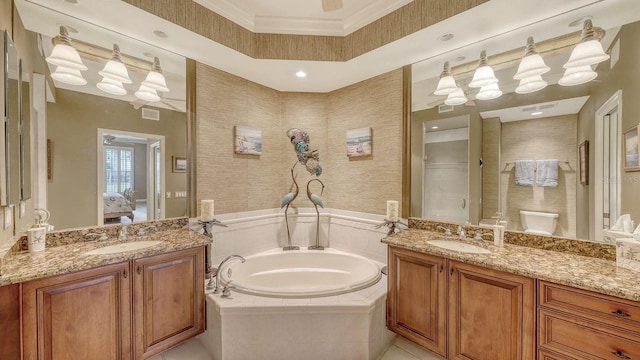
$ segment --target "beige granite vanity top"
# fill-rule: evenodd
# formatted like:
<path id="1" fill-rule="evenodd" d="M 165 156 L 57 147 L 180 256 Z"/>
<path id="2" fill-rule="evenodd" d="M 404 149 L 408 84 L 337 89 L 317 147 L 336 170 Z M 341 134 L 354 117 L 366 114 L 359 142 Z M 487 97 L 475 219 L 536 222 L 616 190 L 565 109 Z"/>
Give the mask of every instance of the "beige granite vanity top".
<path id="1" fill-rule="evenodd" d="M 2 270 L 0 277 L 0 286 L 16 283 L 93 268 L 105 265 L 118 263 L 160 254 L 201 246 L 213 242 L 210 238 L 191 230 L 185 228 L 160 231 L 144 236 L 134 236 L 130 235 L 126 241 L 114 240 L 101 242 L 97 241 L 84 241 L 56 246 L 48 247 L 43 252 L 31 253 L 25 251 L 10 253 L 3 259 Z M 101 247 L 127 242 L 156 240 L 163 241 L 157 245 L 138 250 L 104 255 L 87 255 L 85 252 Z"/>
<path id="2" fill-rule="evenodd" d="M 427 240 L 438 239 L 447 239 L 453 241 L 463 241 L 453 237 L 445 237 L 441 234 L 425 230 L 409 229 L 385 238 L 381 241 L 386 244 L 419 252 L 443 257 L 467 263 L 543 280 L 631 300 L 640 301 L 640 273 L 625 268 L 617 267 L 615 261 L 593 258 L 553 251 L 543 250 L 521 246 L 506 244 L 502 248 L 494 246 L 492 242 L 467 240 L 465 242 L 486 248 L 492 252 L 488 254 L 477 254 L 463 253 L 444 249 L 428 244 Z"/>

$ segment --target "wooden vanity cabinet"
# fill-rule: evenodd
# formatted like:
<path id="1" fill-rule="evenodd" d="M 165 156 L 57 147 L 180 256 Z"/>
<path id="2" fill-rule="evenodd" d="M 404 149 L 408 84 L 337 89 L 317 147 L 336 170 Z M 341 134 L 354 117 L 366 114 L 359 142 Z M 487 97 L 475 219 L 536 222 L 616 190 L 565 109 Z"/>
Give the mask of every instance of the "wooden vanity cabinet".
<path id="1" fill-rule="evenodd" d="M 524 360 L 535 360 L 535 283 L 534 279 L 454 261 L 449 261 L 449 359 Z"/>
<path id="2" fill-rule="evenodd" d="M 24 360 L 146 359 L 204 331 L 204 247 L 199 247 L 106 266 L 27 282 L 22 285 L 23 348 Z"/>
<path id="3" fill-rule="evenodd" d="M 130 323 L 131 319 L 131 285 L 130 262 L 125 262 L 88 270 L 31 281 L 23 284 L 23 352 L 25 360 L 92 359 L 97 360 L 130 359 L 131 349 Z"/>
<path id="4" fill-rule="evenodd" d="M 542 354 L 553 353 L 561 355 L 549 359 L 570 359 L 574 360 L 589 359 L 640 359 L 640 305 L 635 302 L 543 281 L 539 281 L 538 294 L 538 347 L 540 359 L 544 359 Z"/>
<path id="5" fill-rule="evenodd" d="M 0 359 L 4 360 L 21 360 L 20 334 L 21 318 L 20 304 L 21 284 L 10 284 L 12 285 L 0 286 Z"/>
<path id="6" fill-rule="evenodd" d="M 135 359 L 145 359 L 176 345 L 187 339 L 203 332 L 205 328 L 204 291 L 204 256 L 202 248 L 195 248 L 136 260 L 132 263 L 135 270 L 133 277 L 134 335 Z"/>
<path id="7" fill-rule="evenodd" d="M 445 269 L 446 265 L 445 259 L 394 247 L 389 247 L 389 265 L 387 319 L 389 329 L 443 356 L 446 356 L 446 285 L 447 277 Z"/>
<path id="8" fill-rule="evenodd" d="M 528 278 L 390 246 L 388 252 L 389 265 L 387 319 L 389 329 L 449 359 L 480 360 L 535 360 L 535 279 Z"/>

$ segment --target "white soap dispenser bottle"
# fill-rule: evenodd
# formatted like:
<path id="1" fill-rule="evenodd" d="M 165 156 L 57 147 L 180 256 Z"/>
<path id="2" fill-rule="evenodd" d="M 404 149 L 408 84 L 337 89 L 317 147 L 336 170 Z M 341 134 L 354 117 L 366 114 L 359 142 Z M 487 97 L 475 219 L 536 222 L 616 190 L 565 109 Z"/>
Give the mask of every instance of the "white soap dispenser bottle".
<path id="1" fill-rule="evenodd" d="M 496 223 L 493 228 L 494 241 L 494 245 L 498 247 L 503 247 L 504 243 L 504 231 L 505 229 L 504 222 L 502 219 L 502 213 L 497 211 L 496 216 Z"/>

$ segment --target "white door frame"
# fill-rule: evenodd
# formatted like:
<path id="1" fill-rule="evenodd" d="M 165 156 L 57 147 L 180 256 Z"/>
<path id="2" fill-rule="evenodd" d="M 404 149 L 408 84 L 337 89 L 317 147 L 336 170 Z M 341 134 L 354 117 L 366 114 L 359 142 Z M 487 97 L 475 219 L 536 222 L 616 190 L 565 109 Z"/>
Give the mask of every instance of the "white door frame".
<path id="1" fill-rule="evenodd" d="M 618 146 L 614 150 L 617 154 L 617 158 L 621 160 L 621 152 L 620 127 L 622 116 L 622 90 L 618 90 L 596 111 L 595 118 L 595 143 L 594 152 L 595 156 L 594 163 L 595 167 L 594 176 L 594 208 L 594 222 L 589 226 L 594 230 L 589 232 L 594 234 L 593 240 L 602 241 L 603 237 L 603 229 L 601 225 L 603 221 L 604 206 L 602 197 L 604 189 L 604 170 L 602 164 L 604 160 L 604 143 L 603 139 L 604 131 L 603 127 L 604 119 L 611 111 L 617 107 L 618 119 Z M 618 166 L 618 174 L 615 174 L 615 179 L 610 178 L 606 181 L 619 181 L 620 175 Z M 620 186 L 618 186 L 616 196 L 619 201 L 620 198 Z M 620 201 L 617 202 L 618 210 L 620 214 Z M 610 219 L 610 224 L 614 223 L 617 219 Z"/>
<path id="2" fill-rule="evenodd" d="M 150 165 L 148 166 L 147 181 L 147 212 L 148 220 L 154 220 L 157 218 L 161 219 L 165 218 L 165 200 L 164 191 L 165 187 L 164 170 L 160 170 L 160 192 L 155 192 L 156 167 L 155 148 L 159 147 L 161 156 L 161 165 L 164 164 L 164 146 L 162 142 L 158 141 L 158 139 L 149 139 L 148 144 L 147 160 Z M 160 202 L 160 214 L 156 214 L 157 204 L 158 199 Z"/>
<path id="3" fill-rule="evenodd" d="M 108 129 L 98 128 L 97 131 L 97 205 L 98 209 L 97 214 L 98 217 L 97 222 L 98 226 L 104 225 L 103 200 L 104 178 L 104 134 L 110 134 L 132 136 L 149 139 L 154 139 L 154 142 L 160 141 L 161 160 L 161 164 L 165 165 L 165 137 L 160 135 Z M 161 170 L 161 194 L 164 194 L 166 169 Z M 161 196 L 161 218 L 164 218 L 164 196 Z M 147 194 L 150 191 L 149 186 L 147 181 Z M 147 172 L 149 172 L 150 164 L 147 164 Z"/>

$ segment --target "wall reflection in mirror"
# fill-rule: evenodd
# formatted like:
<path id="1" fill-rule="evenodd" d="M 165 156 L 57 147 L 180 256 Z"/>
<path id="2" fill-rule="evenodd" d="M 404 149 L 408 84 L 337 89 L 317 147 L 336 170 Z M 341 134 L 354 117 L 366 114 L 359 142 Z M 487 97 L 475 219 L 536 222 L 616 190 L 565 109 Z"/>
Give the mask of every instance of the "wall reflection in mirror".
<path id="1" fill-rule="evenodd" d="M 479 89 L 469 87 L 473 71 L 456 76 L 476 55 L 467 56 L 465 60 L 457 61 L 462 52 L 479 55 L 480 49 L 489 48 L 496 54 L 517 49 L 524 55 L 524 43 L 529 35 L 540 41 L 546 41 L 580 30 L 567 26 L 573 14 L 562 16 L 458 50 L 413 65 L 412 97 L 411 216 L 456 223 L 495 224 L 494 216 L 499 212 L 507 219 L 507 229 L 572 238 L 606 241 L 607 229 L 615 228 L 617 219 L 624 214 L 630 214 L 630 218 L 640 223 L 640 173 L 624 169 L 624 144 L 621 136 L 625 130 L 637 126 L 640 118 L 640 84 L 636 69 L 640 59 L 640 22 L 621 21 L 615 14 L 593 13 L 593 26 L 602 26 L 605 33 L 600 43 L 612 58 L 591 66 L 598 76 L 593 80 L 577 86 L 562 86 L 557 83 L 565 74 L 564 65 L 569 58 L 573 46 L 543 55 L 550 70 L 541 77 L 549 84 L 543 90 L 522 94 L 515 93 L 521 81 L 513 78 L 519 63 L 494 68 L 502 96 L 490 100 L 479 100 L 476 96 Z M 455 81 L 467 99 L 461 105 L 451 106 L 445 104 L 448 95 L 434 95 L 445 60 L 450 62 Z"/>
<path id="2" fill-rule="evenodd" d="M 46 137 L 49 144 L 48 159 L 48 174 L 38 174 L 37 178 L 46 182 L 46 206 L 51 214 L 49 222 L 56 230 L 115 223 L 125 223 L 186 216 L 186 173 L 172 173 L 171 156 L 186 156 L 185 58 L 177 54 L 49 9 L 31 2 L 21 2 L 19 11 L 26 28 L 38 35 L 42 50 L 40 61 L 48 66 L 48 73 L 80 74 L 85 81 L 60 81 L 49 78 L 46 111 Z M 51 55 L 55 44 L 61 41 L 60 25 L 68 32 L 70 43 L 77 51 L 87 70 L 65 69 L 43 60 Z M 112 58 L 117 47 L 131 81 L 109 82 L 107 89 L 118 87 L 118 91 L 104 92 L 105 72 L 105 65 Z M 149 71 L 153 69 L 154 58 L 158 58 L 168 91 L 144 88 L 140 85 L 148 79 Z M 156 95 L 141 98 L 134 95 L 142 89 Z"/>

